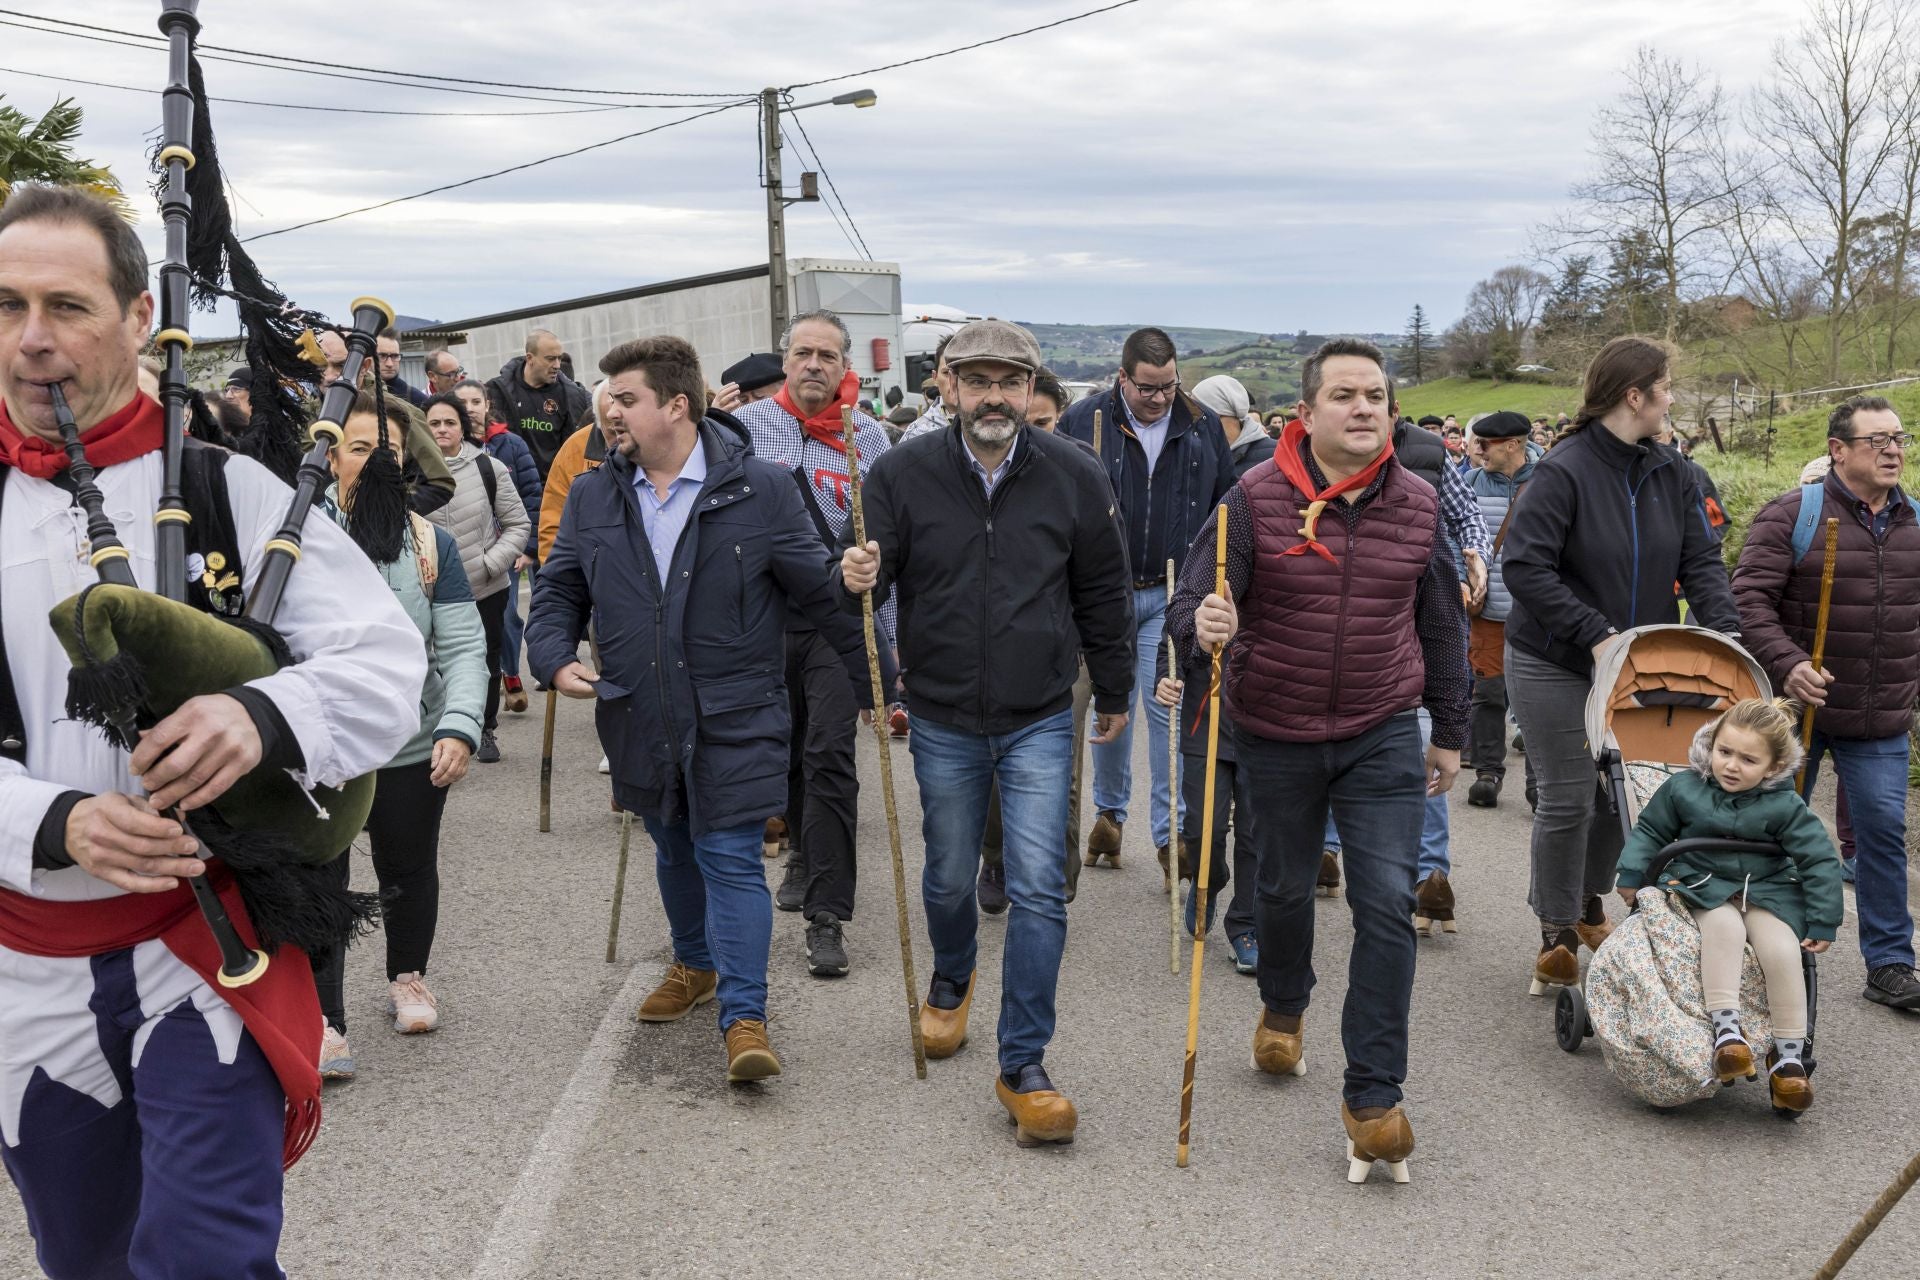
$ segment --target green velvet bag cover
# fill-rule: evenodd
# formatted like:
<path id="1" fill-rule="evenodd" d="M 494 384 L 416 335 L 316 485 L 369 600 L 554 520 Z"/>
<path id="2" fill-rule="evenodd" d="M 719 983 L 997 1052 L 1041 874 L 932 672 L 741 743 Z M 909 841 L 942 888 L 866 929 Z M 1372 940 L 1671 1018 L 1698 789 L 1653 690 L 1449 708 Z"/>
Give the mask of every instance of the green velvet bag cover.
<path id="1" fill-rule="evenodd" d="M 193 697 L 218 692 L 273 674 L 282 665 L 266 641 L 256 633 L 183 604 L 132 587 L 96 583 L 50 611 L 50 624 L 72 664 L 68 713 L 108 730 L 108 736 L 128 749 L 110 719 L 116 708 L 138 707 L 147 725 L 164 718 Z M 315 787 L 309 796 L 285 770 L 262 767 L 242 777 L 211 807 L 223 823 L 239 832 L 273 833 L 293 848 L 302 862 L 325 864 L 344 851 L 363 828 L 373 800 L 375 777 L 371 773 L 339 788 Z"/>

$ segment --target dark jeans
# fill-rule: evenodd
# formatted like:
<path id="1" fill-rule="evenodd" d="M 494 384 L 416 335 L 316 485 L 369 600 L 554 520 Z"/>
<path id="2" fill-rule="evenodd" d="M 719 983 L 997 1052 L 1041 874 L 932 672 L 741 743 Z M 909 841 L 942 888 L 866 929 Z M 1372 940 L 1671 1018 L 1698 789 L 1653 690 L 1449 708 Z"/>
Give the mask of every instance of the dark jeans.
<path id="1" fill-rule="evenodd" d="M 1861 954 L 1869 971 L 1887 965 L 1914 965 L 1914 922 L 1909 908 L 1905 813 L 1910 742 L 1904 733 L 1877 740 L 1832 738 L 1816 731 L 1807 763 L 1806 790 L 1811 794 L 1823 756 L 1831 752 L 1836 773 L 1843 780 L 1855 846 L 1855 882 Z"/>
<path id="2" fill-rule="evenodd" d="M 1475 775 L 1491 777 L 1498 781 L 1504 781 L 1508 748 L 1507 717 L 1509 704 L 1505 674 L 1491 677 L 1475 676 L 1473 685 L 1468 766 Z M 1526 757 L 1526 777 L 1532 781 L 1535 776 L 1531 759 Z"/>
<path id="3" fill-rule="evenodd" d="M 486 731 L 491 732 L 496 729 L 501 687 L 502 661 L 506 614 L 512 593 L 503 589 L 476 602 L 483 628 L 488 679 L 483 724 Z"/>
<path id="4" fill-rule="evenodd" d="M 792 843 L 790 858 L 800 858 L 806 874 L 805 916 L 810 919 L 823 910 L 844 922 L 853 919 L 856 888 L 855 830 L 859 788 L 855 760 L 856 735 L 860 727 L 858 709 L 843 660 L 817 632 L 789 632 L 786 637 L 786 677 L 793 719 L 788 820 Z"/>
<path id="5" fill-rule="evenodd" d="M 1252 828 L 1254 810 L 1245 773 L 1239 769 L 1235 760 L 1217 760 L 1208 902 L 1218 902 L 1230 884 L 1234 890 L 1227 904 L 1223 923 L 1226 936 L 1230 939 L 1256 928 L 1254 900 L 1258 865 L 1257 838 Z M 1201 827 L 1204 813 L 1205 761 L 1204 755 L 1186 755 L 1181 773 L 1183 811 L 1181 837 L 1197 849 L 1202 836 Z M 1229 875 L 1226 849 L 1230 810 L 1234 839 L 1232 870 Z M 1187 874 L 1197 874 L 1197 865 L 1182 862 Z"/>
<path id="6" fill-rule="evenodd" d="M 760 855 L 763 824 L 753 823 L 693 836 L 685 819 L 670 825 L 650 816 L 641 819 L 656 848 L 656 876 L 668 921 L 675 960 L 692 969 L 716 972 L 719 1025 L 723 1031 L 741 1019 L 767 1020 L 767 971 L 773 910 Z"/>
<path id="7" fill-rule="evenodd" d="M 519 587 L 521 572 L 515 571 L 509 575 L 509 584 L 506 590 L 507 600 L 501 664 L 502 673 L 516 678 L 520 676 L 520 652 L 523 640 L 524 622 L 519 606 Z M 525 571 L 529 585 L 528 594 L 530 599 L 535 569 L 531 567 Z"/>
<path id="8" fill-rule="evenodd" d="M 1354 929 L 1341 1031 L 1347 1062 L 1343 1093 L 1350 1109 L 1398 1104 L 1408 1056 L 1408 1014 L 1415 967 L 1414 884 L 1425 802 L 1425 771 L 1416 716 L 1407 711 L 1352 739 L 1326 743 L 1287 743 L 1242 734 L 1237 741 L 1238 767 L 1250 795 L 1261 797 L 1266 808 L 1252 830 L 1258 849 L 1256 913 L 1259 939 L 1258 983 L 1264 1008 L 1281 1015 L 1303 1015 L 1314 983 L 1315 887 L 1326 820 L 1330 810 L 1343 836 L 1346 892 Z"/>
<path id="9" fill-rule="evenodd" d="M 378 770 L 375 799 L 367 824 L 378 886 L 384 897 L 383 918 L 389 982 L 402 973 L 425 973 L 436 929 L 439 888 L 437 852 L 447 790 L 430 782 L 431 760 Z M 315 979 L 322 1009 L 329 1023 L 344 1034 L 344 949 L 314 960 Z M 350 851 L 327 865 L 342 885 L 350 882 Z"/>
<path id="10" fill-rule="evenodd" d="M 1085 776 L 1085 765 L 1089 750 L 1086 738 L 1092 692 L 1089 673 L 1082 659 L 1073 691 L 1073 753 L 1065 843 L 1068 891 L 1075 894 L 1081 864 L 1080 847 L 1081 813 Z M 1003 844 L 1002 819 L 997 782 L 989 794 L 987 821 L 980 854 L 985 863 L 997 868 L 1002 866 Z"/>
<path id="11" fill-rule="evenodd" d="M 979 735 L 922 718 L 916 720 L 909 744 L 921 800 L 924 847 L 923 898 L 936 973 L 960 983 L 975 973 L 978 954 L 976 884 L 988 789 L 997 782 L 1006 816 L 1004 866 L 1010 907 L 1002 952 L 1001 1010 L 998 1025 L 999 1064 L 1003 1072 L 1042 1060 L 1055 1028 L 1057 974 L 1066 938 L 1065 876 L 1056 835 L 1064 826 L 1073 742 L 1071 712 L 1066 710 L 1004 735 Z"/>

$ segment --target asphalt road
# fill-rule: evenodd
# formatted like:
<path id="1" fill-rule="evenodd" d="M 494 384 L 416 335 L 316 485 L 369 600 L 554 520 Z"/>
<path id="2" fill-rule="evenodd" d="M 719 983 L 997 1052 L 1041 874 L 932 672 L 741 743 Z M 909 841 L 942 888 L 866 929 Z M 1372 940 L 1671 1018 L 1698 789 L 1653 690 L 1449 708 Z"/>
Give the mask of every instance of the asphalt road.
<path id="1" fill-rule="evenodd" d="M 1320 899 L 1305 1078 L 1271 1080 L 1247 1063 L 1257 997 L 1215 934 L 1206 958 L 1191 1167 L 1173 1165 L 1188 978 L 1168 973 L 1168 914 L 1142 821 L 1129 827 L 1121 870 L 1086 870 L 1071 917 L 1050 1071 L 1081 1109 L 1079 1140 L 1069 1147 L 1020 1151 L 992 1093 L 999 918 L 983 922 L 982 982 L 969 1046 L 916 1083 L 909 1052 L 875 744 L 862 739 L 860 914 L 848 931 L 853 973 L 825 982 L 805 974 L 800 916 L 777 913 L 771 972 L 772 1037 L 787 1069 L 778 1082 L 730 1089 L 710 1008 L 673 1025 L 639 1025 L 630 1015 L 669 959 L 645 834 L 636 825 L 618 964 L 603 960 L 617 840 L 586 706 L 562 705 L 552 833 L 537 832 L 538 699 L 530 715 L 503 717 L 504 764 L 476 768 L 451 798 L 442 849 L 443 919 L 430 975 L 445 1021 L 435 1036 L 400 1038 L 385 1025 L 382 949 L 363 942 L 348 961 L 349 1031 L 361 1074 L 327 1091 L 324 1133 L 289 1179 L 283 1261 L 293 1277 L 1100 1276 L 1216 1275 L 1701 1277 L 1809 1275 L 1920 1143 L 1913 1112 L 1920 1020 L 1865 1003 L 1851 920 L 1821 970 L 1819 1104 L 1797 1125 L 1776 1120 L 1757 1085 L 1662 1115 L 1618 1087 L 1592 1044 L 1570 1057 L 1552 1042 L 1550 1003 L 1525 994 L 1535 935 L 1524 904 L 1528 821 L 1524 803 L 1477 811 L 1455 790 L 1453 847 L 1462 931 L 1420 943 L 1407 1104 L 1418 1135 L 1410 1185 L 1345 1183 L 1336 1025 L 1352 937 L 1343 899 Z M 1897 1208 L 1846 1274 L 1878 1278 L 1920 1276 L 1920 1199 Z M 0 1277 L 37 1275 L 18 1201 L 0 1196 Z M 918 883 L 918 805 L 904 743 L 893 747 L 910 882 Z M 910 901 L 921 984 L 931 966 L 916 896 Z M 354 880 L 373 882 L 362 850 Z"/>

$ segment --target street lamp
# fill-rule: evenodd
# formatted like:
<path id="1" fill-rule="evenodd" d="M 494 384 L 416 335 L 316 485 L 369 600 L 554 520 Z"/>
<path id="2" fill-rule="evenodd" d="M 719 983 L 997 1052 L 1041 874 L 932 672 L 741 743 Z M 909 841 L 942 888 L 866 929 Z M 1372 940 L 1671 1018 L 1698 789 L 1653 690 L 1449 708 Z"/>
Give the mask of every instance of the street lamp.
<path id="1" fill-rule="evenodd" d="M 790 112 L 825 105 L 871 107 L 877 103 L 877 93 L 865 88 L 842 93 L 831 98 L 783 107 L 780 88 L 768 87 L 761 92 L 762 128 L 765 140 L 764 185 L 766 190 L 769 257 L 769 293 L 772 339 L 776 352 L 788 318 L 789 306 L 783 210 L 790 203 L 818 201 L 817 176 L 810 172 L 802 174 L 801 194 L 793 197 L 786 196 L 781 173 L 782 140 L 780 122 L 781 110 Z"/>

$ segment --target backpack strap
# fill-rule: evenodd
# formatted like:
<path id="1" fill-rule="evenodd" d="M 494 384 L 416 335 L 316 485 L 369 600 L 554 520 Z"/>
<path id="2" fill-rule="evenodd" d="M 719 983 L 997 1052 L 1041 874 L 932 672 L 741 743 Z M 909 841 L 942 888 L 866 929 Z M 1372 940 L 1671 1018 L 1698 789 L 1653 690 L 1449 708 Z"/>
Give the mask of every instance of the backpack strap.
<path id="1" fill-rule="evenodd" d="M 1800 486 L 1800 503 L 1796 520 L 1791 537 L 1792 564 L 1797 565 L 1811 550 L 1824 506 L 1824 483 L 1814 483 Z"/>
<path id="2" fill-rule="evenodd" d="M 498 481 L 494 470 L 497 460 L 489 453 L 483 449 L 476 460 L 487 499 L 490 519 L 497 505 Z"/>

